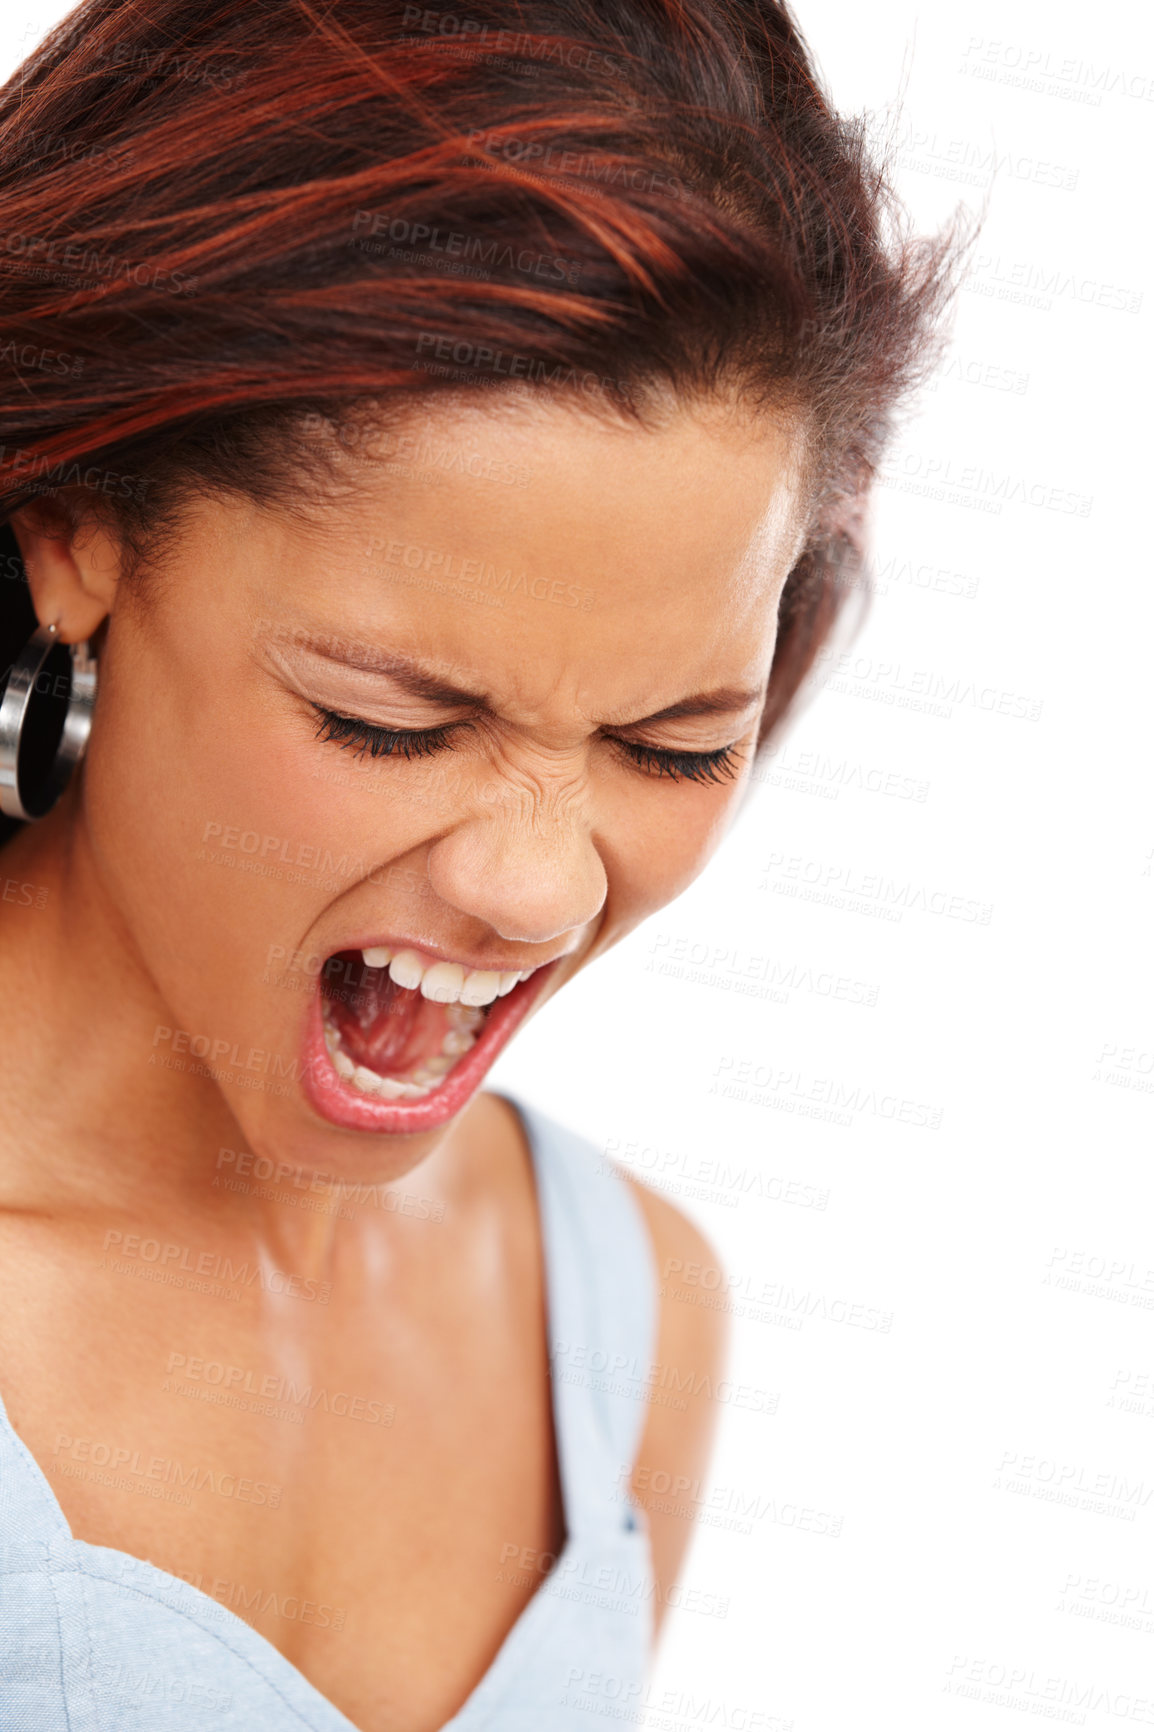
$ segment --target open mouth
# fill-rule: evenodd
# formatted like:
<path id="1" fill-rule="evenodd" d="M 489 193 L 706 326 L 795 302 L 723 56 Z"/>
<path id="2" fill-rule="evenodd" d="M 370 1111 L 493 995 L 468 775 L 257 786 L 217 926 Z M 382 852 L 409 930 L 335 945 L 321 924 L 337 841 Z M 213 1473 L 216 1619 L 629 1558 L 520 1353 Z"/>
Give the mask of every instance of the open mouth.
<path id="1" fill-rule="evenodd" d="M 422 1098 L 440 1086 L 460 1058 L 474 1047 L 493 1005 L 533 972 L 466 971 L 458 964 L 439 962 L 429 965 L 412 949 L 393 953 L 380 946 L 363 952 L 337 952 L 340 969 L 327 969 L 322 979 L 324 1040 L 338 1075 L 369 1097 L 391 1100 Z"/>
<path id="2" fill-rule="evenodd" d="M 424 956 L 413 950 L 376 946 L 338 951 L 324 964 L 306 1042 L 306 1088 L 314 1106 L 330 1121 L 353 1128 L 384 1130 L 418 1130 L 444 1122 L 464 1106 L 530 1007 L 554 962 L 524 972 L 478 970 Z"/>

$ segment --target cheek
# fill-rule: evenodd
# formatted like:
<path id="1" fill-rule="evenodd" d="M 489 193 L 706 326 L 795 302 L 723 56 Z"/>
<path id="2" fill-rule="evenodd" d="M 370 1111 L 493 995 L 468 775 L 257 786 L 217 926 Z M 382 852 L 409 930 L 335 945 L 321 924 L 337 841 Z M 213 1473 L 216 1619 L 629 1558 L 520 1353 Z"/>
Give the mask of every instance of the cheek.
<path id="1" fill-rule="evenodd" d="M 183 814 L 193 801 L 198 772 L 195 751 L 177 743 L 180 737 L 173 725 L 171 692 L 134 657 L 121 654 L 110 644 L 101 659 L 96 714 L 84 764 L 84 778 L 87 828 L 106 867 L 125 882 L 153 883 L 159 863 L 170 869 L 189 856 L 192 833 L 184 834 Z"/>
<path id="2" fill-rule="evenodd" d="M 616 904 L 626 903 L 637 919 L 669 903 L 701 874 L 724 836 L 729 817 L 741 793 L 741 785 L 717 787 L 657 783 L 617 811 L 614 824 L 603 833 L 602 850 Z"/>
<path id="3" fill-rule="evenodd" d="M 246 672 L 208 656 L 177 657 L 126 634 L 104 657 L 97 717 L 86 761 L 90 826 L 100 838 L 102 853 L 118 863 L 123 875 L 151 876 L 162 870 L 179 880 L 207 844 L 220 849 L 227 833 L 233 851 L 259 859 L 300 859 L 306 867 L 298 885 L 308 901 L 308 861 L 312 856 L 363 857 L 369 866 L 395 852 L 395 843 L 411 847 L 430 804 L 399 798 L 385 768 L 315 738 L 311 717 L 280 700 L 271 702 Z"/>
<path id="4" fill-rule="evenodd" d="M 315 738 L 312 720 L 261 696 L 226 704 L 228 680 L 204 681 L 198 668 L 170 667 L 163 681 L 143 657 L 109 657 L 99 728 L 94 730 L 85 772 L 87 824 L 102 881 L 167 1002 L 205 1025 L 231 1027 L 242 1006 L 258 997 L 270 946 L 300 947 L 321 918 L 346 896 L 388 908 L 404 923 L 425 910 L 429 892 L 420 849 L 450 818 L 444 777 L 433 763 L 381 764 Z"/>

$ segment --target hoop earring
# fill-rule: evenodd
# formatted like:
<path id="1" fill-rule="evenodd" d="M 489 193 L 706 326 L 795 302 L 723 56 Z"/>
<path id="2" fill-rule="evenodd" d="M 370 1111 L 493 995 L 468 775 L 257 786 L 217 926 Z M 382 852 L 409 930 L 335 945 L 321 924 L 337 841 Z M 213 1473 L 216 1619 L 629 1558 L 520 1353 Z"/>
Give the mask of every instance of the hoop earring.
<path id="1" fill-rule="evenodd" d="M 19 770 L 20 751 L 31 698 L 46 659 L 59 642 L 57 623 L 38 627 L 13 663 L 0 706 L 0 811 L 9 817 L 30 821 L 45 816 L 58 799 L 85 750 L 90 732 L 97 682 L 97 662 L 89 653 L 88 639 L 70 646 L 72 666 L 68 706 L 58 748 L 48 776 L 39 789 L 25 796 L 21 792 Z"/>

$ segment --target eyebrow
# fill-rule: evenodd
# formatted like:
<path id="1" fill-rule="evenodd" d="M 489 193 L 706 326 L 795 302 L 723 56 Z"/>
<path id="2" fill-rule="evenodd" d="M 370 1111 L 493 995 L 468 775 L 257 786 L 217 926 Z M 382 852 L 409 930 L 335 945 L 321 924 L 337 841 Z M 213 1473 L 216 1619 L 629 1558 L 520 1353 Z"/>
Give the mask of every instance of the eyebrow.
<path id="1" fill-rule="evenodd" d="M 292 644 L 332 662 L 363 672 L 389 677 L 409 695 L 447 707 L 468 706 L 486 715 L 495 713 L 487 695 L 453 685 L 434 670 L 414 660 L 362 645 L 333 645 L 333 641 L 294 632 Z M 765 693 L 761 687 L 745 688 L 727 686 L 689 695 L 648 716 L 611 724 L 623 728 L 636 728 L 667 721 L 740 712 L 761 701 Z"/>

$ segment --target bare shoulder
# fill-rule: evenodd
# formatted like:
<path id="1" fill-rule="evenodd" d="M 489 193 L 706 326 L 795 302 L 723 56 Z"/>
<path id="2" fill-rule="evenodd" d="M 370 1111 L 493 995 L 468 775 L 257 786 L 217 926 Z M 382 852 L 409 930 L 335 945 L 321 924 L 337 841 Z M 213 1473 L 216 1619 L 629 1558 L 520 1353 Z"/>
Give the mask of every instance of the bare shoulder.
<path id="1" fill-rule="evenodd" d="M 729 1342 L 728 1316 L 715 1300 L 725 1289 L 721 1259 L 709 1239 L 681 1209 L 626 1171 L 619 1169 L 639 1204 L 650 1235 L 658 1279 L 659 1305 L 658 1335 L 648 1411 L 632 1481 L 633 1496 L 647 1510 L 658 1591 L 656 1610 L 659 1622 L 690 1541 L 713 1446 L 719 1408 L 715 1390 L 725 1373 Z"/>
<path id="2" fill-rule="evenodd" d="M 724 1288 L 724 1268 L 719 1253 L 697 1224 L 670 1200 L 621 1167 L 617 1168 L 638 1202 L 646 1222 L 654 1252 L 660 1295 L 660 1329 L 662 1344 L 675 1343 L 708 1354 L 712 1360 L 725 1354 L 728 1338 L 727 1313 L 715 1303 L 715 1294 Z"/>

